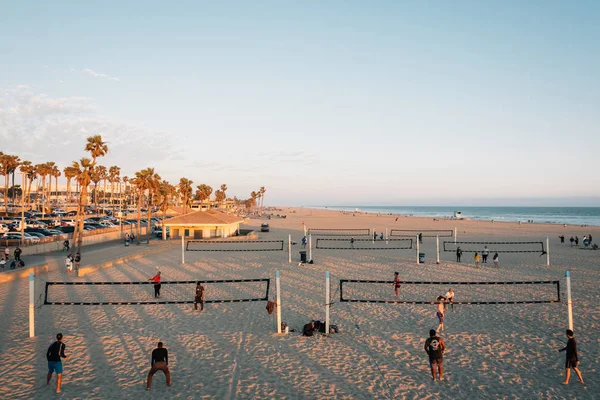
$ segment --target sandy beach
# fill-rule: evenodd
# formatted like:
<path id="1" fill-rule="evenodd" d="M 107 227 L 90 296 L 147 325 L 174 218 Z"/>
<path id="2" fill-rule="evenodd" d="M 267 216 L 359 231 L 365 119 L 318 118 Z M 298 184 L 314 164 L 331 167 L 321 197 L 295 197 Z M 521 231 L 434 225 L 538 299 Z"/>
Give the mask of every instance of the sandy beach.
<path id="1" fill-rule="evenodd" d="M 36 337 L 28 338 L 28 279 L 18 279 L 0 285 L 0 338 L 6 366 L 2 372 L 1 399 L 124 399 L 128 398 L 235 399 L 461 399 L 465 398 L 524 399 L 600 399 L 600 341 L 596 332 L 600 329 L 600 252 L 570 247 L 568 237 L 590 235 L 600 241 L 600 227 L 584 227 L 475 221 L 436 220 L 426 218 L 360 214 L 302 208 L 282 208 L 285 219 L 270 219 L 271 232 L 259 234 L 262 240 L 286 240 L 289 233 L 297 243 L 293 248 L 291 265 L 286 251 L 252 252 L 186 252 L 186 263 L 182 265 L 179 243 L 127 263 L 92 271 L 77 279 L 56 267 L 36 278 L 36 301 L 44 289 L 45 281 L 147 281 L 159 267 L 164 280 L 272 278 L 270 297 L 274 299 L 276 269 L 281 271 L 282 320 L 298 332 L 311 320 L 325 320 L 325 271 L 331 271 L 333 302 L 330 321 L 341 329 L 336 335 L 303 337 L 299 332 L 277 335 L 275 317 L 267 314 L 265 302 L 206 304 L 204 312 L 193 312 L 193 305 L 159 305 L 89 306 L 45 305 L 36 310 Z M 561 280 L 561 304 L 458 305 L 446 315 L 446 331 L 441 334 L 447 345 L 444 361 L 445 381 L 432 382 L 423 345 L 430 329 L 437 327 L 436 305 L 351 303 L 339 303 L 338 279 L 392 280 L 396 270 L 404 281 L 504 281 Z M 471 252 L 463 255 L 463 263 L 456 263 L 454 253 L 442 251 L 440 264 L 435 263 L 435 239 L 425 238 L 420 250 L 426 254 L 424 264 L 417 265 L 415 250 L 313 250 L 314 264 L 298 265 L 303 223 L 309 228 L 387 229 L 458 230 L 458 241 L 543 241 L 549 235 L 551 266 L 537 253 L 501 254 L 500 269 L 492 268 L 491 256 L 481 269 L 475 269 Z M 574 327 L 585 385 L 581 385 L 574 374 L 569 385 L 563 386 L 565 354 L 556 351 L 566 345 L 567 312 L 564 273 L 568 268 L 572 273 Z M 45 352 L 57 332 L 63 332 L 68 358 L 64 363 L 62 394 L 54 394 L 54 380 L 48 388 L 45 381 L 47 369 Z M 169 351 L 173 387 L 167 387 L 161 372 L 155 374 L 152 391 L 145 392 L 145 379 L 150 366 L 150 354 L 160 339 Z M 507 301 L 519 295 L 519 286 L 502 288 Z M 470 287 L 454 287 L 457 301 L 469 296 Z M 256 228 L 265 220 L 251 219 L 245 226 Z M 87 297 L 110 298 L 100 289 Z M 559 236 L 565 235 L 568 243 L 560 245 Z M 69 295 L 77 298 L 76 287 Z"/>

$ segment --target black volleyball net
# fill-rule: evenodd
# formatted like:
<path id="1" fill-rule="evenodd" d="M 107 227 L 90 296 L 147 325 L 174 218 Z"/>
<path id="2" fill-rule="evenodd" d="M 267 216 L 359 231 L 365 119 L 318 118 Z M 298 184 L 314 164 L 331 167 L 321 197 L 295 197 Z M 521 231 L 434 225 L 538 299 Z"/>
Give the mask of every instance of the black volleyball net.
<path id="1" fill-rule="evenodd" d="M 354 229 L 336 228 L 312 228 L 308 230 L 308 234 L 315 236 L 337 236 L 341 237 L 346 236 L 358 237 L 363 236 L 371 236 L 371 230 L 368 228 L 358 228 Z"/>
<path id="2" fill-rule="evenodd" d="M 413 239 L 398 239 L 376 240 L 360 238 L 356 239 L 350 238 L 317 238 L 315 249 L 345 250 L 394 250 L 413 249 Z"/>
<path id="3" fill-rule="evenodd" d="M 284 240 L 203 240 L 189 240 L 186 244 L 186 251 L 197 251 L 220 252 L 240 252 L 263 251 L 284 251 Z"/>
<path id="4" fill-rule="evenodd" d="M 390 237 L 415 237 L 420 234 L 424 237 L 454 237 L 454 230 L 425 230 L 403 229 L 392 229 L 390 232 Z"/>
<path id="5" fill-rule="evenodd" d="M 461 241 L 454 242 L 452 241 L 443 241 L 443 250 L 446 252 L 455 252 L 459 246 L 463 253 L 480 253 L 485 250 L 486 245 L 488 253 L 540 253 L 540 255 L 546 254 L 546 250 L 543 241 L 515 241 L 507 242 Z"/>
<path id="6" fill-rule="evenodd" d="M 205 303 L 226 303 L 267 301 L 269 296 L 270 279 L 266 278 L 259 279 L 168 281 L 161 282 L 160 297 L 154 297 L 155 293 L 154 282 L 147 281 L 141 282 L 46 282 L 44 298 L 44 304 L 49 305 L 133 305 L 156 304 L 190 304 L 194 302 L 197 282 L 205 288 Z"/>
<path id="7" fill-rule="evenodd" d="M 503 282 L 437 282 L 403 281 L 399 290 L 399 298 L 395 297 L 395 286 L 393 281 L 358 280 L 340 279 L 340 302 L 385 303 L 412 304 L 436 304 L 438 296 L 444 296 L 451 287 L 454 293 L 454 304 L 519 304 L 552 303 L 560 302 L 560 286 L 559 281 L 525 281 Z"/>

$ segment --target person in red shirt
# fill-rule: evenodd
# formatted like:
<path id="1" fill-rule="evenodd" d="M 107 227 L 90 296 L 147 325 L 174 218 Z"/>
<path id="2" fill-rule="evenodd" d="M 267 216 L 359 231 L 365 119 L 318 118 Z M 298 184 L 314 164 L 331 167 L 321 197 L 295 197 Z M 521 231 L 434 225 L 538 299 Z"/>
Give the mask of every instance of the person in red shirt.
<path id="1" fill-rule="evenodd" d="M 154 276 L 151 278 L 149 278 L 149 280 L 154 282 L 154 294 L 155 298 L 160 298 L 161 280 L 161 274 L 159 270 L 158 273 Z"/>

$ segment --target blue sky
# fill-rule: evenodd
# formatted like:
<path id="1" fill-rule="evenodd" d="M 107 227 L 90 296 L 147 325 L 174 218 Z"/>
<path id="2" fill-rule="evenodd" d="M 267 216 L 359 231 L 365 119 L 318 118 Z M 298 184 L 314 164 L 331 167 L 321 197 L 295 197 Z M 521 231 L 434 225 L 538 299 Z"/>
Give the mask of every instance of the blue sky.
<path id="1" fill-rule="evenodd" d="M 149 166 L 173 183 L 183 176 L 215 187 L 227 182 L 230 195 L 246 198 L 250 191 L 266 185 L 266 203 L 300 205 L 339 204 L 496 204 L 503 199 L 530 204 L 531 199 L 551 199 L 571 205 L 593 205 L 600 197 L 600 77 L 600 3 L 592 1 L 572 3 L 557 1 L 486 1 L 364 2 L 360 1 L 246 2 L 12 2 L 0 0 L 0 150 L 37 162 L 52 160 L 63 166 L 82 156 L 85 137 L 99 132 L 110 143 L 111 153 L 103 163 L 122 165 L 124 176 Z"/>

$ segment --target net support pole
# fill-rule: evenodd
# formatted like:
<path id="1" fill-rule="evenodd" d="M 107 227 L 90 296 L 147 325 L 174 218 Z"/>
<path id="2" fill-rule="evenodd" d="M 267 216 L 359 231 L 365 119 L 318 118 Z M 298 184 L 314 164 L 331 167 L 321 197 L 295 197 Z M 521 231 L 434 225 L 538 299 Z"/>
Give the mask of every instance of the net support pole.
<path id="1" fill-rule="evenodd" d="M 388 233 L 388 229 L 386 226 L 386 231 L 385 235 L 386 239 L 386 244 L 389 244 L 388 238 L 389 239 Z"/>
<path id="2" fill-rule="evenodd" d="M 289 234 L 288 241 L 288 263 L 291 263 L 292 261 L 292 245 L 291 234 Z"/>
<path id="3" fill-rule="evenodd" d="M 373 233 L 372 237 L 373 237 L 372 243 L 374 244 L 375 240 L 375 228 L 373 228 Z"/>
<path id="4" fill-rule="evenodd" d="M 567 297 L 568 319 L 568 325 L 570 330 L 573 330 L 573 322 L 572 309 L 571 288 L 571 275 L 570 270 L 565 271 L 565 272 L 567 291 Z"/>
<path id="5" fill-rule="evenodd" d="M 419 258 L 420 247 L 419 242 L 419 237 L 417 234 L 416 239 L 416 263 L 418 264 L 420 263 Z"/>
<path id="6" fill-rule="evenodd" d="M 281 330 L 281 305 L 280 284 L 280 272 L 278 269 L 276 272 L 276 290 L 277 294 L 276 296 L 277 308 L 276 312 L 277 320 L 277 332 L 278 334 L 282 333 Z"/>
<path id="7" fill-rule="evenodd" d="M 436 235 L 436 263 L 439 264 L 440 264 L 440 256 L 439 239 L 439 235 Z"/>
<path id="8" fill-rule="evenodd" d="M 550 257 L 549 242 L 549 238 L 550 237 L 546 236 L 546 265 L 549 266 L 550 266 Z"/>
<path id="9" fill-rule="evenodd" d="M 457 239 L 457 229 L 455 226 L 454 231 L 454 242 L 456 245 Z"/>
<path id="10" fill-rule="evenodd" d="M 184 236 L 182 236 L 181 239 L 181 253 L 182 259 L 181 259 L 182 264 L 185 264 L 185 247 Z"/>
<path id="11" fill-rule="evenodd" d="M 35 281 L 34 274 L 30 272 L 29 277 L 29 337 L 35 337 L 35 292 L 34 294 L 35 286 Z"/>
<path id="12" fill-rule="evenodd" d="M 307 234 L 307 228 L 305 224 L 303 223 L 304 236 L 308 235 Z"/>
<path id="13" fill-rule="evenodd" d="M 312 234 L 310 234 L 309 237 L 309 261 L 312 261 Z"/>
<path id="14" fill-rule="evenodd" d="M 330 272 L 326 270 L 326 278 L 325 299 L 325 331 L 326 335 L 329 335 L 330 317 Z"/>

